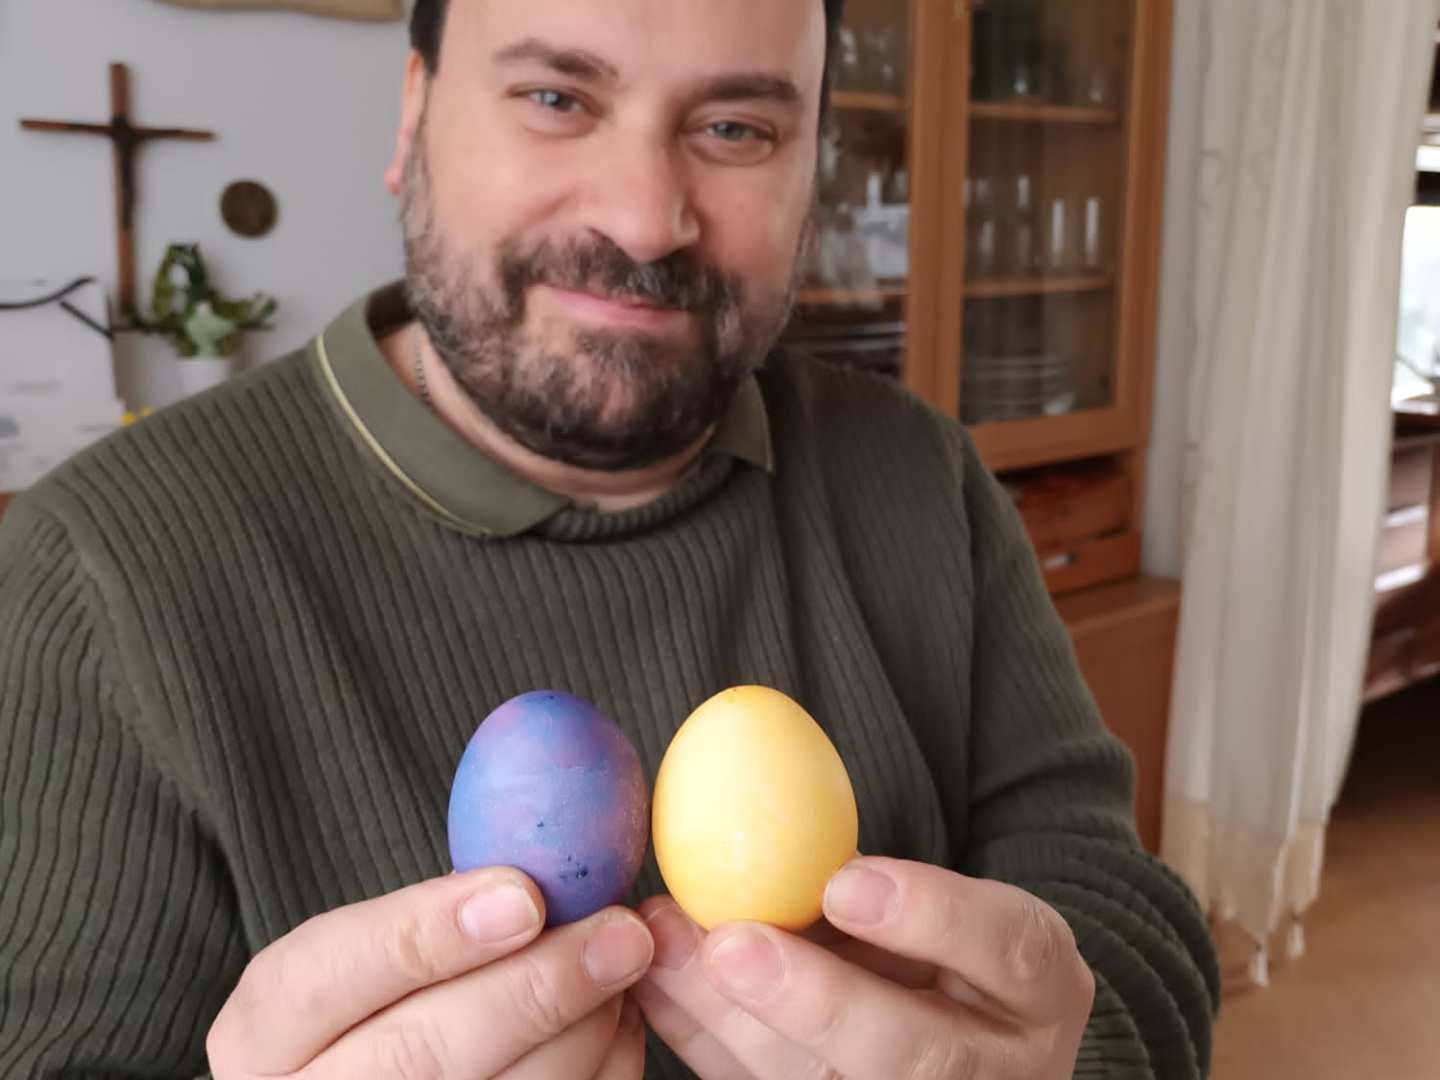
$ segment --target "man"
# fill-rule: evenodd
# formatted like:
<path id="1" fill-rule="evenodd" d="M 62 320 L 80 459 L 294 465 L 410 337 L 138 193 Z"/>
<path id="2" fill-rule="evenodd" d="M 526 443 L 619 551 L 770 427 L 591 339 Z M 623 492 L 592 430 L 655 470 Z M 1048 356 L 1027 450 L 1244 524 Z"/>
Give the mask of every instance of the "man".
<path id="1" fill-rule="evenodd" d="M 1014 513 L 958 428 L 887 384 L 771 350 L 786 318 L 813 185 L 828 43 L 839 9 L 816 0 L 419 0 L 391 188 L 401 196 L 408 279 L 361 302 L 299 354 L 142 424 L 69 464 L 17 503 L 0 534 L 0 745 L 6 749 L 0 810 L 0 1076 L 294 1077 L 666 1078 L 1196 1076 L 1206 1071 L 1216 978 L 1203 920 L 1183 886 L 1137 848 L 1130 816 L 1130 762 L 1097 720 Z M 667 898 L 651 863 L 636 893 L 651 899 L 546 932 L 538 889 L 510 868 L 447 875 L 444 807 L 455 763 L 476 721 L 514 693 L 551 686 L 591 699 L 627 728 L 652 772 L 682 717 L 717 690 L 745 682 L 782 688 L 820 718 L 855 777 L 863 852 L 829 884 L 823 929 L 803 937 L 741 924 L 702 934 Z"/>

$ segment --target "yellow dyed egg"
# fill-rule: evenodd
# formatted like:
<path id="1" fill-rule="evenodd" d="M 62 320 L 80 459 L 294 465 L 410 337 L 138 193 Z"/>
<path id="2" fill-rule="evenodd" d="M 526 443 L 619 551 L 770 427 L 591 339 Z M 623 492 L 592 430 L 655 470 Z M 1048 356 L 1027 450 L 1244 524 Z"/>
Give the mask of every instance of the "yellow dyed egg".
<path id="1" fill-rule="evenodd" d="M 824 889 L 830 878 L 858 851 L 858 816 L 852 786 L 843 762 L 824 731 L 802 707 L 782 693 L 766 687 L 746 686 L 725 690 L 696 709 L 676 733 L 662 761 L 653 789 L 652 834 L 658 865 L 670 894 L 689 916 L 707 930 L 730 920 L 762 921 L 789 930 L 801 930 L 819 920 Z"/>

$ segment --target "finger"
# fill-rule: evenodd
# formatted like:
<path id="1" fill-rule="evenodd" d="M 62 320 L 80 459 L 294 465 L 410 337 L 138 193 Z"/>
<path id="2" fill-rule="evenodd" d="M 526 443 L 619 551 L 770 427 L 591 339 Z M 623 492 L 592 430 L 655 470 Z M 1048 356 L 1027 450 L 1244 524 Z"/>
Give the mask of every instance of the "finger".
<path id="1" fill-rule="evenodd" d="M 715 1034 L 705 1028 L 658 987 L 648 975 L 630 991 L 639 1005 L 645 1021 L 660 1039 L 695 1073 L 710 1080 L 754 1080 L 753 1076 L 720 1042 Z"/>
<path id="2" fill-rule="evenodd" d="M 937 969 L 934 964 L 903 957 L 860 940 L 847 938 L 827 946 L 828 950 L 845 961 L 904 987 L 917 990 L 928 990 L 937 988 Z"/>
<path id="3" fill-rule="evenodd" d="M 632 990 L 644 1009 L 649 1025 L 697 1074 L 729 1080 L 752 1080 L 757 1077 L 794 1077 L 808 1075 L 814 1063 L 812 1055 L 778 1035 L 744 1009 L 718 992 L 706 977 L 700 959 L 704 933 L 667 896 L 640 905 L 656 942 L 655 960 L 642 982 Z M 758 1061 L 766 1066 L 763 1071 L 752 1066 Z"/>
<path id="4" fill-rule="evenodd" d="M 622 999 L 618 996 L 611 999 L 556 1038 L 530 1052 L 500 1074 L 497 1080 L 550 1080 L 562 1076 L 582 1077 L 591 1076 L 597 1071 L 615 1040 L 622 1012 Z"/>
<path id="5" fill-rule="evenodd" d="M 748 1080 L 748 1073 L 693 1016 L 660 988 L 660 984 L 673 982 L 674 977 L 665 975 L 666 970 L 683 970 L 703 936 L 703 932 L 667 895 L 646 899 L 637 910 L 646 920 L 655 942 L 655 958 L 645 978 L 629 991 L 641 1007 L 645 1020 L 660 1039 L 696 1073 L 714 1080 Z"/>
<path id="6" fill-rule="evenodd" d="M 350 1028 L 409 994 L 485 965 L 528 944 L 541 932 L 545 907 L 538 888 L 518 870 L 493 868 L 433 880 L 314 917 L 265 948 L 251 961 L 211 1029 L 207 1044 L 209 1060 L 227 1071 L 258 1075 L 286 1074 L 300 1069 Z"/>
<path id="7" fill-rule="evenodd" d="M 914 989 L 935 989 L 937 969 L 934 964 L 901 956 L 866 942 L 851 937 L 822 917 L 817 923 L 796 935 L 806 940 L 818 944 L 853 964 L 864 968 L 901 985 Z M 642 914 L 660 909 L 674 900 L 667 896 L 657 896 L 649 899 L 639 907 Z"/>
<path id="8" fill-rule="evenodd" d="M 957 1000 L 973 1002 L 970 987 L 1016 1018 L 1046 1023 L 1068 1017 L 1091 978 L 1068 925 L 1056 911 L 1029 893 L 1002 883 L 965 877 L 939 867 L 879 857 L 854 859 L 831 880 L 825 895 L 824 908 L 827 918 L 846 933 L 889 951 L 915 960 L 932 962 L 942 969 L 935 985 Z"/>
<path id="9" fill-rule="evenodd" d="M 742 1063 L 764 1078 L 818 1073 L 817 1062 L 826 1066 L 826 1074 L 861 1077 L 900 1076 L 922 1080 L 967 1076 L 1005 1077 L 1012 1052 L 978 1020 L 937 995 L 913 991 L 851 964 L 819 946 L 762 924 L 740 923 L 717 928 L 699 948 L 703 970 L 716 990 L 812 1059 L 804 1074 L 776 1073 L 770 1064 L 772 1046 L 760 1040 L 726 1044 Z"/>
<path id="10" fill-rule="evenodd" d="M 645 1068 L 645 1039 L 642 1013 L 636 1001 L 627 992 L 617 1031 L 607 1055 L 592 1080 L 643 1080 Z"/>
<path id="11" fill-rule="evenodd" d="M 310 1064 L 306 1080 L 346 1080 L 358 1076 L 416 1077 L 453 1076 L 493 1076 L 562 1034 L 641 977 L 653 956 L 653 943 L 645 924 L 630 910 L 613 906 L 582 921 L 548 931 L 523 951 L 452 980 L 415 993 L 352 1030 Z M 565 1076 L 586 1076 L 582 1069 L 561 1070 Z"/>

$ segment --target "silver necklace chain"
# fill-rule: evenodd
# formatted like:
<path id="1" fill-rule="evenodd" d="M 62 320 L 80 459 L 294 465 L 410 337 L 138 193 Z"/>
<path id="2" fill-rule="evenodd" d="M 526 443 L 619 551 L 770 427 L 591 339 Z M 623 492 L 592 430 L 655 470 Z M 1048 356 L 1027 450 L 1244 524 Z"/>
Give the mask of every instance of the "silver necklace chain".
<path id="1" fill-rule="evenodd" d="M 420 399 L 428 410 L 435 411 L 426 377 L 421 342 L 421 333 L 417 327 L 414 336 L 414 372 L 416 384 Z"/>

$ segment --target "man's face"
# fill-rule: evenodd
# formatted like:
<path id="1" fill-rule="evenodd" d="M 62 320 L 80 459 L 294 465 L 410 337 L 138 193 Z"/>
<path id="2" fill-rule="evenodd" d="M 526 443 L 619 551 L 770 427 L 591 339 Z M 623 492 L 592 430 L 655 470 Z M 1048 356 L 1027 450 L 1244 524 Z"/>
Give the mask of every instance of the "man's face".
<path id="1" fill-rule="evenodd" d="M 741 380 L 761 362 L 788 319 L 799 250 L 812 201 L 826 22 L 818 0 L 451 0 L 438 72 L 427 85 L 413 63 L 393 180 L 402 195 L 408 285 L 418 318 L 452 373 L 490 419 L 530 450 L 572 464 L 610 470 L 648 465 L 691 446 L 723 413 Z"/>

